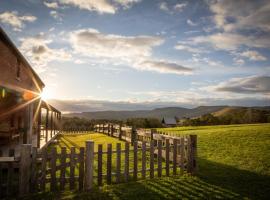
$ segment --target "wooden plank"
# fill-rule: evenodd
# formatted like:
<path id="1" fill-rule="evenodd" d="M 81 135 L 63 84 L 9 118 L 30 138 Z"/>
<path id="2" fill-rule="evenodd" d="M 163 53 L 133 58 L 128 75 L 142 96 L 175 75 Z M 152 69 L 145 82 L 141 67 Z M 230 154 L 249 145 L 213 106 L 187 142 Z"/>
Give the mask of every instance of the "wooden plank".
<path id="1" fill-rule="evenodd" d="M 184 142 L 185 138 L 183 137 L 181 137 L 180 142 L 180 171 L 181 175 L 183 175 L 184 169 L 185 154 L 185 145 L 184 147 L 185 140 Z"/>
<path id="2" fill-rule="evenodd" d="M 46 180 L 45 182 L 46 177 L 47 161 L 47 157 L 48 157 L 47 153 L 47 149 L 45 147 L 42 151 L 42 159 L 41 174 L 41 183 L 40 187 L 41 191 L 45 192 L 46 186 L 45 188 L 46 184 Z"/>
<path id="3" fill-rule="evenodd" d="M 45 141 L 47 144 L 48 140 L 48 135 L 49 121 L 49 111 L 47 107 L 46 112 L 46 117 L 45 132 Z"/>
<path id="4" fill-rule="evenodd" d="M 80 147 L 79 160 L 79 189 L 80 191 L 83 190 L 84 178 L 84 155 L 85 149 L 84 147 Z"/>
<path id="5" fill-rule="evenodd" d="M 162 140 L 158 140 L 158 177 L 161 177 L 162 173 Z"/>
<path id="6" fill-rule="evenodd" d="M 108 144 L 107 147 L 107 184 L 111 184 L 111 179 L 112 173 L 111 175 L 112 169 L 111 170 L 112 166 L 112 144 Z"/>
<path id="7" fill-rule="evenodd" d="M 51 158 L 50 162 L 51 170 L 51 176 L 50 189 L 51 191 L 55 191 L 57 189 L 56 186 L 57 188 L 56 175 L 56 155 L 57 157 L 56 152 L 57 154 L 56 149 L 54 146 L 51 150 Z"/>
<path id="8" fill-rule="evenodd" d="M 36 188 L 37 184 L 37 161 L 36 163 L 37 159 L 37 147 L 32 147 L 32 159 L 31 174 L 31 192 L 33 192 L 37 191 L 37 186 Z"/>
<path id="9" fill-rule="evenodd" d="M 70 160 L 70 181 L 69 179 L 70 183 L 69 181 L 70 188 L 72 191 L 75 187 L 75 182 L 74 178 L 75 170 L 75 164 L 76 166 L 75 158 L 76 154 L 75 156 L 75 147 L 71 147 Z"/>
<path id="10" fill-rule="evenodd" d="M 51 111 L 50 125 L 50 138 L 52 138 L 53 134 L 52 136 L 53 130 L 53 111 Z"/>
<path id="11" fill-rule="evenodd" d="M 169 139 L 166 139 L 165 146 L 166 144 L 166 150 L 165 155 L 166 153 L 165 157 L 166 165 L 166 176 L 169 176 L 170 172 L 170 164 L 169 166 L 170 162 L 170 146 Z"/>
<path id="12" fill-rule="evenodd" d="M 191 164 L 190 168 L 191 166 L 191 172 L 190 172 L 193 176 L 196 173 L 197 167 L 196 159 L 197 155 L 197 136 L 195 135 L 191 135 L 189 136 L 190 140 L 191 150 L 190 154 L 191 152 L 190 158 L 191 156 Z"/>
<path id="13" fill-rule="evenodd" d="M 61 153 L 60 157 L 61 155 L 60 162 L 61 162 L 60 169 L 60 190 L 64 190 L 65 186 L 65 181 L 66 165 L 66 147 L 62 147 L 61 149 Z"/>
<path id="14" fill-rule="evenodd" d="M 86 191 L 90 191 L 93 187 L 93 181 L 94 163 L 94 141 L 88 140 L 90 141 L 86 141 L 86 148 L 85 165 L 85 179 L 84 190 Z"/>
<path id="15" fill-rule="evenodd" d="M 177 173 L 177 149 L 178 141 L 179 140 L 175 139 L 173 141 L 173 174 L 176 175 Z"/>
<path id="16" fill-rule="evenodd" d="M 3 193 L 3 187 L 2 189 L 3 181 L 3 167 L 1 163 L 0 164 L 0 199 L 4 196 Z M 2 156 L 2 152 L 0 149 L 0 158 Z"/>
<path id="17" fill-rule="evenodd" d="M 134 153 L 133 157 L 134 155 L 133 159 L 134 163 L 133 169 L 134 167 L 133 172 L 133 178 L 136 182 L 138 175 L 138 154 L 137 149 L 138 151 L 138 145 L 137 141 L 134 141 L 134 148 L 133 153 Z"/>
<path id="18" fill-rule="evenodd" d="M 20 154 L 21 158 L 20 165 L 19 185 L 19 191 L 20 197 L 29 193 L 29 189 L 31 167 L 31 145 L 29 144 L 22 144 L 21 146 L 21 150 Z"/>
<path id="19" fill-rule="evenodd" d="M 15 162 L 9 162 L 8 165 L 8 170 L 7 185 L 6 192 L 7 196 L 10 196 L 13 191 L 13 182 L 14 172 L 13 163 Z M 14 157 L 15 152 L 14 149 L 10 149 L 9 151 L 9 155 L 10 157 Z"/>
<path id="20" fill-rule="evenodd" d="M 117 154 L 116 152 L 116 182 L 118 183 L 120 182 L 121 168 L 121 143 L 117 143 L 116 150 Z"/>
<path id="21" fill-rule="evenodd" d="M 153 139 L 150 143 L 150 178 L 154 178 L 154 142 Z"/>
<path id="22" fill-rule="evenodd" d="M 142 179 L 145 179 L 146 175 L 146 144 L 145 140 L 142 144 Z"/>
<path id="23" fill-rule="evenodd" d="M 125 181 L 127 182 L 129 179 L 129 144 L 127 141 L 125 144 L 125 168 L 124 173 Z"/>
<path id="24" fill-rule="evenodd" d="M 102 156 L 103 154 L 102 150 L 103 146 L 104 145 L 100 144 L 98 146 L 98 185 L 101 186 L 102 184 Z M 103 125 L 104 127 L 104 124 Z"/>
<path id="25" fill-rule="evenodd" d="M 191 138 L 189 135 L 187 138 L 187 172 L 190 173 L 192 172 L 192 149 Z"/>
<path id="26" fill-rule="evenodd" d="M 42 119 L 41 113 L 41 109 L 42 109 L 40 105 L 38 108 L 37 124 L 38 127 L 37 128 L 37 147 L 40 148 L 40 141 L 41 137 L 40 139 L 41 133 L 41 117 Z"/>

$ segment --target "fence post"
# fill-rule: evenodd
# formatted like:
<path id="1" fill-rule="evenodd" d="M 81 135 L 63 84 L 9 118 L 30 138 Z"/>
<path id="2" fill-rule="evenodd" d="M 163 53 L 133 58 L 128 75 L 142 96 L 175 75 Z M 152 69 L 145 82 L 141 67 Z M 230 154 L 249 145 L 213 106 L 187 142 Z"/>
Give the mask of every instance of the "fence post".
<path id="1" fill-rule="evenodd" d="M 191 151 L 191 173 L 193 176 L 196 172 L 197 168 L 196 156 L 197 158 L 197 135 L 190 135 Z"/>
<path id="2" fill-rule="evenodd" d="M 20 154 L 21 158 L 20 163 L 19 188 L 19 192 L 20 196 L 22 196 L 29 193 L 30 185 L 30 181 L 31 163 L 31 144 L 22 144 L 21 146 L 21 150 Z"/>
<path id="3" fill-rule="evenodd" d="M 131 143 L 133 146 L 134 142 L 138 141 L 137 140 L 137 132 L 135 126 L 132 126 L 131 139 Z"/>
<path id="4" fill-rule="evenodd" d="M 102 127 L 102 132 L 104 135 L 105 131 L 105 127 L 104 129 L 105 126 L 103 122 Z"/>
<path id="5" fill-rule="evenodd" d="M 111 135 L 113 138 L 114 134 L 114 128 L 112 123 L 111 125 Z"/>
<path id="6" fill-rule="evenodd" d="M 120 123 L 119 128 L 119 140 L 122 140 L 122 123 Z"/>
<path id="7" fill-rule="evenodd" d="M 87 191 L 91 190 L 93 186 L 93 178 L 94 160 L 94 141 L 89 141 L 91 140 L 87 141 L 86 142 L 86 148 L 85 165 L 85 181 L 84 190 Z"/>
<path id="8" fill-rule="evenodd" d="M 157 140 L 154 140 L 154 134 L 158 133 L 157 132 L 157 130 L 155 129 L 151 129 L 151 141 L 154 141 L 154 146 L 157 146 Z"/>

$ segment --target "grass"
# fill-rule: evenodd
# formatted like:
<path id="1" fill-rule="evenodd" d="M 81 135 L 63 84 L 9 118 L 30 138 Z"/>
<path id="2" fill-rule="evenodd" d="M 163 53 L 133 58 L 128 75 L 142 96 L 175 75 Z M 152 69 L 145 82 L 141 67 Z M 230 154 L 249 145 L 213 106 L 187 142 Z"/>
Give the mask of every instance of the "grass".
<path id="1" fill-rule="evenodd" d="M 167 177 L 115 185 L 106 185 L 96 189 L 90 193 L 81 193 L 74 191 L 67 191 L 56 193 L 47 193 L 32 195 L 30 199 L 127 199 L 216 199 L 270 199 L 270 124 L 255 124 L 251 125 L 210 126 L 196 127 L 187 127 L 160 129 L 160 131 L 170 132 L 173 134 L 198 134 L 198 173 L 195 177 L 185 176 Z M 82 139 L 79 137 L 70 141 L 83 146 L 86 138 Z M 97 136 L 96 144 L 99 138 L 101 143 L 108 141 Z M 86 135 L 82 137 L 90 137 Z"/>

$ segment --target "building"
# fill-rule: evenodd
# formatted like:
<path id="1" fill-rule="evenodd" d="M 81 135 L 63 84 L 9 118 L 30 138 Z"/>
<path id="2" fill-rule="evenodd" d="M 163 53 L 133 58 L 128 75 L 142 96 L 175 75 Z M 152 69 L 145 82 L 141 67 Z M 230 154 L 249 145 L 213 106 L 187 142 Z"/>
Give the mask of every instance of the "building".
<path id="1" fill-rule="evenodd" d="M 6 34 L 0 26 L 0 153 L 5 154 L 14 149 L 16 155 L 18 153 L 20 144 L 31 144 L 36 147 L 40 148 L 46 145 L 54 135 L 58 133 L 60 126 L 61 113 L 59 111 L 42 100 L 40 95 L 45 85 L 27 61 Z M 44 130 L 40 129 L 43 121 L 45 126 Z M 45 116 L 44 121 L 41 116 Z"/>
<path id="2" fill-rule="evenodd" d="M 165 118 L 165 116 L 162 120 L 162 122 L 163 126 L 168 127 L 173 127 L 177 126 L 177 123 L 176 118 Z"/>

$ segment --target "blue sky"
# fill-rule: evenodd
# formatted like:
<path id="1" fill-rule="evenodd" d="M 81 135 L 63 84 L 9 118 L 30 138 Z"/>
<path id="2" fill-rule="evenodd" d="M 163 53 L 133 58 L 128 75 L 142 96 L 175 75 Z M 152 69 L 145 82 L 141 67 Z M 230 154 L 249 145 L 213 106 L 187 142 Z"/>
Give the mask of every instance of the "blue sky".
<path id="1" fill-rule="evenodd" d="M 270 105 L 270 1 L 262 1 L 242 0 L 238 1 L 230 0 L 225 1 L 207 0 L 203 1 L 145 0 L 62 0 L 49 1 L 27 0 L 2 0 L 0 4 L 0 25 L 8 34 L 32 65 L 46 84 L 45 92 L 52 103 L 59 105 L 63 111 L 77 111 L 114 109 L 140 109 L 167 106 L 176 106 L 193 107 L 203 105 L 231 105 L 254 106 Z"/>

